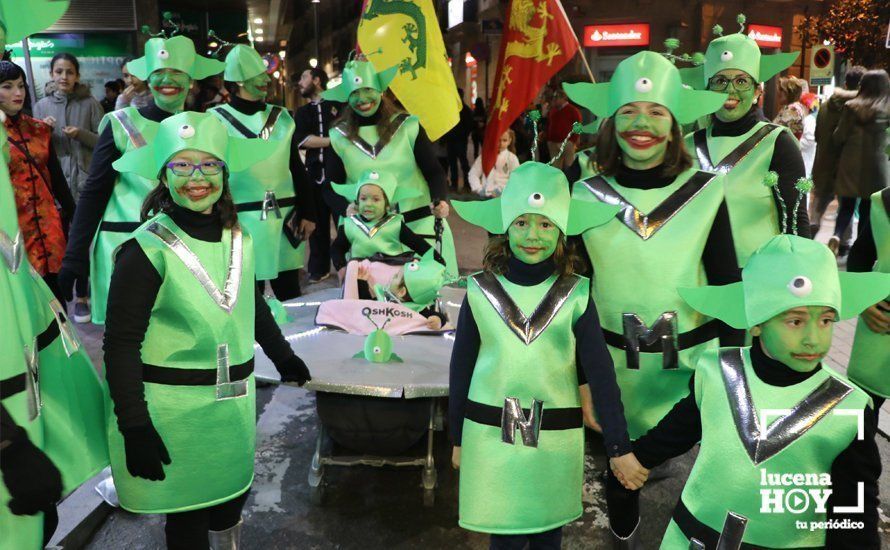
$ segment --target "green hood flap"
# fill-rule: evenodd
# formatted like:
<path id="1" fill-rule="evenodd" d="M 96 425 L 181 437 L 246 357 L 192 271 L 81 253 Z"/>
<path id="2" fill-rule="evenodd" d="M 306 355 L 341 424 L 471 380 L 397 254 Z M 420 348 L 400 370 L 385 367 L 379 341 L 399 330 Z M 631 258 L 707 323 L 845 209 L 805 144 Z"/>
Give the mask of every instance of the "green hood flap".
<path id="1" fill-rule="evenodd" d="M 51 26 L 63 16 L 69 7 L 69 0 L 0 0 L 0 24 L 5 28 L 7 44 L 11 44 L 19 41 L 26 37 L 44 30 Z"/>
<path id="2" fill-rule="evenodd" d="M 548 217 L 565 235 L 576 235 L 609 221 L 618 211 L 620 207 L 599 202 L 591 202 L 571 199 L 568 181 L 560 169 L 538 162 L 525 162 L 512 172 L 501 196 L 483 201 L 452 201 L 454 208 L 462 218 L 495 234 L 504 234 L 515 219 L 524 214 L 538 214 Z"/>
<path id="3" fill-rule="evenodd" d="M 378 72 L 374 69 L 373 64 L 367 61 L 350 60 L 346 65 L 341 75 L 342 79 L 341 83 L 337 86 L 324 91 L 321 95 L 326 100 L 346 103 L 352 92 L 362 88 L 371 88 L 383 94 L 400 70 L 397 65 Z"/>
<path id="4" fill-rule="evenodd" d="M 231 82 L 243 82 L 264 73 L 267 69 L 265 63 L 260 55 L 254 48 L 243 44 L 239 44 L 234 46 L 226 56 L 225 61 L 224 80 Z"/>
<path id="5" fill-rule="evenodd" d="M 145 45 L 145 56 L 130 61 L 127 65 L 128 71 L 141 80 L 146 81 L 151 73 L 161 69 L 173 69 L 188 74 L 193 80 L 199 80 L 223 72 L 225 65 L 222 61 L 205 57 L 197 54 L 192 40 L 185 36 L 179 35 L 168 39 L 160 37 L 150 38 Z"/>
<path id="6" fill-rule="evenodd" d="M 170 117 L 161 122 L 155 139 L 146 145 L 127 153 L 112 164 L 118 172 L 131 172 L 152 180 L 157 179 L 161 170 L 169 159 L 178 152 L 188 149 L 199 150 L 213 155 L 226 162 L 229 173 L 240 172 L 275 153 L 283 142 L 259 139 L 248 139 L 230 136 L 224 124 L 214 114 L 186 111 Z"/>
<path id="7" fill-rule="evenodd" d="M 779 235 L 771 239 L 753 254 L 742 271 L 742 282 L 727 285 L 677 289 L 681 296 L 691 307 L 706 315 L 720 319 L 735 328 L 746 329 L 762 323 L 787 310 L 804 306 L 827 306 L 836 310 L 841 320 L 857 316 L 865 309 L 890 295 L 890 273 L 838 273 L 835 256 L 824 244 L 808 239 L 791 235 Z"/>
<path id="8" fill-rule="evenodd" d="M 644 101 L 657 103 L 666 107 L 680 124 L 685 124 L 718 110 L 726 98 L 725 94 L 720 94 L 708 91 L 697 91 L 684 87 L 679 71 L 664 55 L 644 50 L 622 61 L 608 83 L 564 83 L 563 88 L 570 99 L 601 117 L 610 117 L 623 105 L 637 101 Z"/>

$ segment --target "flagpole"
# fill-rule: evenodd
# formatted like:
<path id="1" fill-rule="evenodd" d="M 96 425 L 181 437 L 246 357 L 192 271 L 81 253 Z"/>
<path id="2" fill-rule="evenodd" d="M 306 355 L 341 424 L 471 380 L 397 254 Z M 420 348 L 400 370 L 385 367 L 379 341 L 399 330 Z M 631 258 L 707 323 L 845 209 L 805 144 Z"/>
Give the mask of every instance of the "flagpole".
<path id="1" fill-rule="evenodd" d="M 596 82 L 591 68 L 584 54 L 584 50 L 578 38 L 563 6 L 562 5 L 560 0 L 554 0 L 568 25 L 572 30 L 572 35 L 578 47 L 578 53 L 579 53 L 584 66 L 592 83 Z"/>

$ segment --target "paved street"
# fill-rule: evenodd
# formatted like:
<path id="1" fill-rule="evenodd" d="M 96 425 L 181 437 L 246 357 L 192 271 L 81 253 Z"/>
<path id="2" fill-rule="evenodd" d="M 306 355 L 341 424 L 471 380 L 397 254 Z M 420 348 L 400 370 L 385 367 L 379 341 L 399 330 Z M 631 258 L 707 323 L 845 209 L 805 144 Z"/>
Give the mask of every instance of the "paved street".
<path id="1" fill-rule="evenodd" d="M 487 549 L 487 537 L 457 527 L 457 475 L 449 466 L 450 450 L 443 432 L 436 434 L 436 457 L 439 477 L 434 508 L 423 508 L 419 469 L 329 468 L 326 473 L 329 486 L 322 506 L 311 505 L 307 475 L 317 432 L 314 395 L 310 392 L 294 387 L 266 386 L 258 389 L 256 478 L 245 511 L 243 541 L 245 548 L 350 549 L 407 549 L 412 548 Z M 598 478 L 606 463 L 602 454 L 588 454 L 583 516 L 566 529 L 565 549 L 610 548 L 602 484 Z M 137 550 L 163 548 L 163 525 L 161 516 L 139 516 L 116 510 L 109 517 L 86 548 Z M 643 531 L 645 548 L 656 548 L 693 459 L 688 455 L 672 468 L 675 477 L 648 484 L 642 494 Z M 466 269 L 478 268 L 485 234 L 452 216 L 450 221 L 454 230 L 460 263 Z M 828 361 L 834 364 L 847 360 L 855 322 L 848 322 L 838 325 L 836 342 Z M 880 488 L 883 495 L 890 495 L 890 476 L 886 473 L 890 459 L 890 443 L 882 436 L 879 443 L 885 466 Z M 83 331 L 84 340 L 94 358 L 100 358 L 101 330 L 91 326 Z M 883 504 L 882 523 L 884 545 L 890 545 L 890 506 Z"/>

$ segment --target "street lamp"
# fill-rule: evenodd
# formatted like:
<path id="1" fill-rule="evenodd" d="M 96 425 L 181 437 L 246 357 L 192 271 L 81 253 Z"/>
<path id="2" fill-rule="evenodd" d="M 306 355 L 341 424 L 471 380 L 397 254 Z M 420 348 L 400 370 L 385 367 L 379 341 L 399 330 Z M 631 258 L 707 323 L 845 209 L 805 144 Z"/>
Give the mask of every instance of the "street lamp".
<path id="1" fill-rule="evenodd" d="M 318 63 L 318 62 L 317 58 L 313 58 L 315 57 L 309 59 L 309 63 L 312 68 L 313 68 L 317 67 Z"/>

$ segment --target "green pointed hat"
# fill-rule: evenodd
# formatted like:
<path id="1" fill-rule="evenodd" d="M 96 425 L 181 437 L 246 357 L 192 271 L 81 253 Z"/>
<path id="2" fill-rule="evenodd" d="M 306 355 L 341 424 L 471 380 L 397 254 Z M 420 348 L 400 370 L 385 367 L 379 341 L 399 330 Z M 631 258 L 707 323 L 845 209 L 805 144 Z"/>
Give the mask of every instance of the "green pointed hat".
<path id="1" fill-rule="evenodd" d="M 243 82 L 266 72 L 267 68 L 261 56 L 254 48 L 243 44 L 239 44 L 234 46 L 226 56 L 225 63 L 224 80 L 231 82 Z"/>
<path id="2" fill-rule="evenodd" d="M 703 65 L 681 70 L 684 82 L 697 89 L 706 89 L 708 80 L 722 70 L 730 69 L 741 70 L 748 74 L 757 82 L 765 82 L 793 64 L 798 57 L 800 52 L 781 53 L 765 55 L 761 53 L 759 46 L 751 36 L 744 34 L 744 27 L 740 32 L 723 36 L 719 36 L 710 42 L 705 54 Z M 740 15 L 738 19 L 740 24 L 744 25 L 744 16 Z M 718 25 L 714 31 L 723 32 Z"/>
<path id="3" fill-rule="evenodd" d="M 547 216 L 565 235 L 576 235 L 609 221 L 619 210 L 619 206 L 571 199 L 568 180 L 562 171 L 546 164 L 535 162 L 525 162 L 512 172 L 500 197 L 481 201 L 452 201 L 454 208 L 463 219 L 494 234 L 504 234 L 515 219 L 521 215 L 530 213 Z"/>
<path id="4" fill-rule="evenodd" d="M 382 189 L 391 204 L 395 204 L 410 198 L 414 198 L 421 195 L 419 191 L 405 186 L 399 186 L 395 177 L 389 172 L 380 172 L 372 170 L 365 170 L 354 184 L 342 184 L 332 183 L 333 190 L 338 194 L 351 201 L 357 200 L 360 189 L 365 185 L 370 184 L 376 185 Z"/>
<path id="5" fill-rule="evenodd" d="M 593 84 L 589 83 L 564 83 L 563 87 L 569 99 L 601 117 L 610 117 L 623 105 L 637 101 L 645 101 L 657 103 L 668 109 L 680 124 L 685 124 L 718 110 L 725 100 L 726 95 L 712 92 L 691 90 L 683 86 L 680 74 L 675 66 L 661 54 L 649 51 L 642 51 L 624 60 L 617 67 L 610 82 Z"/>
<path id="6" fill-rule="evenodd" d="M 433 249 L 429 250 L 420 260 L 415 260 L 404 265 L 403 270 L 404 283 L 412 300 L 418 304 L 429 304 L 436 300 L 439 290 L 447 283 L 446 267 L 434 259 Z"/>
<path id="7" fill-rule="evenodd" d="M 150 74 L 161 69 L 174 69 L 185 73 L 195 80 L 199 80 L 223 72 L 225 65 L 222 61 L 201 56 L 197 54 L 192 40 L 185 36 L 179 35 L 171 38 L 156 37 L 148 40 L 145 45 L 145 56 L 130 61 L 127 65 L 128 71 L 140 80 L 147 80 Z"/>
<path id="8" fill-rule="evenodd" d="M 398 66 L 393 66 L 377 73 L 370 61 L 349 60 L 342 73 L 342 82 L 337 86 L 324 91 L 321 95 L 324 99 L 343 103 L 347 102 L 352 92 L 362 88 L 371 88 L 381 93 L 385 91 L 398 72 Z"/>
<path id="9" fill-rule="evenodd" d="M 65 14 L 69 6 L 69 0 L 0 0 L 0 25 L 5 30 L 6 38 L 6 43 L 11 44 L 17 42 L 27 36 L 44 30 L 52 25 Z"/>
<path id="10" fill-rule="evenodd" d="M 273 154 L 282 145 L 278 142 L 259 139 L 248 139 L 230 136 L 224 124 L 214 114 L 186 111 L 170 117 L 161 122 L 155 139 L 144 146 L 130 151 L 114 162 L 113 166 L 117 171 L 135 173 L 151 180 L 157 179 L 161 170 L 170 158 L 178 152 L 188 149 L 192 149 L 211 154 L 226 162 L 229 173 L 241 171 Z"/>
<path id="11" fill-rule="evenodd" d="M 855 317 L 868 307 L 890 296 L 890 274 L 877 272 L 867 273 L 838 272 L 835 257 L 824 244 L 806 238 L 784 234 L 773 237 L 750 257 L 742 272 L 742 281 L 726 285 L 678 289 L 680 296 L 692 307 L 703 314 L 720 319 L 735 328 L 748 329 L 790 309 L 803 306 L 827 306 L 837 311 L 841 320 Z"/>

